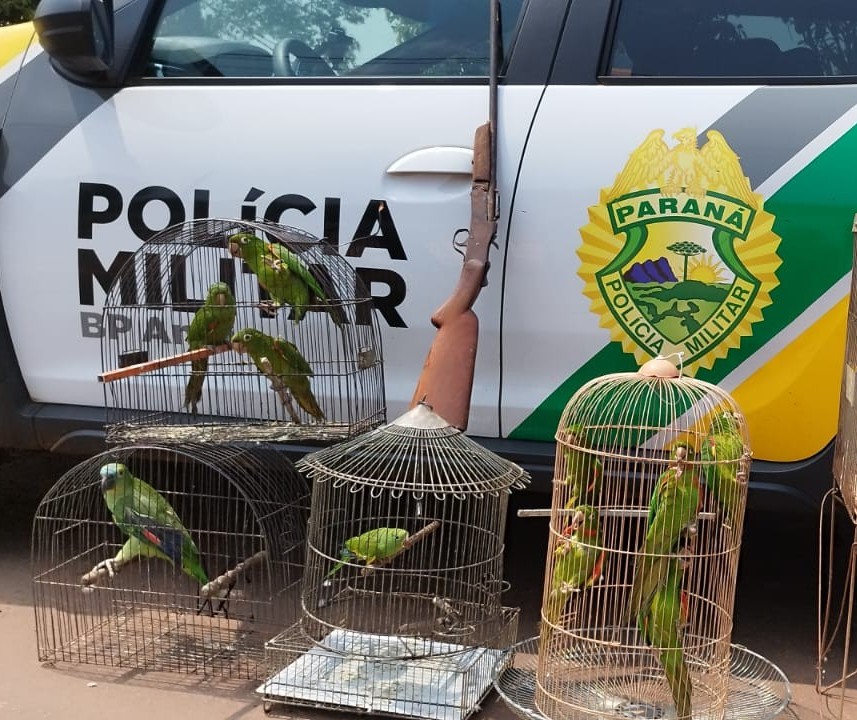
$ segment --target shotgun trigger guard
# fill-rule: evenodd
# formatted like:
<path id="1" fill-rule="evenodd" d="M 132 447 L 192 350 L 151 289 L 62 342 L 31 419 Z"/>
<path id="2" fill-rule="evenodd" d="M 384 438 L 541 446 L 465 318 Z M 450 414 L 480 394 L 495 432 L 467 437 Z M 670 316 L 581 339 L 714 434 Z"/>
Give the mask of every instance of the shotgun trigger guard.
<path id="1" fill-rule="evenodd" d="M 452 242 L 454 250 L 464 258 L 470 234 L 469 228 L 460 228 L 455 231 Z M 465 237 L 463 240 L 458 237 L 463 233 Z"/>

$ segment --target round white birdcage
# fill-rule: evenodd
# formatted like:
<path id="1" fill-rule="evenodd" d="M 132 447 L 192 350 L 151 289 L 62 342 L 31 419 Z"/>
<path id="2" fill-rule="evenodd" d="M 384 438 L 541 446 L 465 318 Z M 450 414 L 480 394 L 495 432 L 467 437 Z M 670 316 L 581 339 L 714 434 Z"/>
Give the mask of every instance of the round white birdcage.
<path id="1" fill-rule="evenodd" d="M 469 716 L 492 682 L 497 661 L 516 638 L 518 609 L 502 605 L 504 534 L 509 493 L 528 482 L 524 470 L 486 450 L 421 404 L 394 421 L 361 436 L 306 456 L 297 465 L 313 482 L 307 562 L 302 589 L 302 620 L 296 631 L 269 644 L 272 666 L 265 696 L 286 703 L 369 710 L 422 718 L 429 707 L 451 719 Z"/>

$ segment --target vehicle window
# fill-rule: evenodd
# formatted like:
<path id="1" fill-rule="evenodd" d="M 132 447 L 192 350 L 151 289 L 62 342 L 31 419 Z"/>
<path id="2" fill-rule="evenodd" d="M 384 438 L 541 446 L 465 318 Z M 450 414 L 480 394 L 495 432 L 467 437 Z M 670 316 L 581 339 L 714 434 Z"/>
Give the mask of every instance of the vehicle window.
<path id="1" fill-rule="evenodd" d="M 715 0 L 708 2 L 689 2 L 682 0 L 623 0 L 619 10 L 606 74 L 611 76 L 688 77 L 710 76 L 771 78 L 782 77 L 815 77 L 857 75 L 857 2 L 850 0 Z"/>
<path id="2" fill-rule="evenodd" d="M 166 0 L 154 33 L 144 75 L 151 77 L 401 77 L 485 76 L 488 70 L 489 0 L 260 0 Z M 505 45 L 510 41 L 524 0 L 502 0 Z"/>

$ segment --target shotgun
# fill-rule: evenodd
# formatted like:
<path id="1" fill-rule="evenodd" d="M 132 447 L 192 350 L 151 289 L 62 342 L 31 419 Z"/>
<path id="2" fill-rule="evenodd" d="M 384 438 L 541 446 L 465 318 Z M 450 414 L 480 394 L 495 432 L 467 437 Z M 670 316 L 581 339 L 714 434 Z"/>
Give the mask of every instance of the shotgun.
<path id="1" fill-rule="evenodd" d="M 468 423 L 478 341 L 478 318 L 472 308 L 481 290 L 487 283 L 489 249 L 496 235 L 499 208 L 496 174 L 498 73 L 501 53 L 501 21 L 499 0 L 491 0 L 489 46 L 489 121 L 477 128 L 474 136 L 470 223 L 463 263 L 458 281 L 452 293 L 430 319 L 437 329 L 415 389 L 410 407 L 423 401 L 452 426 L 465 430 Z"/>

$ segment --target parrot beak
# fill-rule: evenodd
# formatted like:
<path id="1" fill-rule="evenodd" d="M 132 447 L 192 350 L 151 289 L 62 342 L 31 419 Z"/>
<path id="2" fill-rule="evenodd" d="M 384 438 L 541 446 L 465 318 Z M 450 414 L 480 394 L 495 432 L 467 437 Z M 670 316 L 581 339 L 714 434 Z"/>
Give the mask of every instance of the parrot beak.
<path id="1" fill-rule="evenodd" d="M 581 525 L 585 520 L 586 516 L 582 511 L 578 511 L 574 516 L 572 522 L 572 531 L 576 531 Z"/>
<path id="2" fill-rule="evenodd" d="M 232 256 L 236 257 L 240 257 L 240 247 L 238 243 L 233 241 L 229 243 L 229 251 Z"/>
<path id="3" fill-rule="evenodd" d="M 227 303 L 227 296 L 223 293 L 217 293 L 215 300 L 216 304 L 220 306 L 225 306 Z"/>

